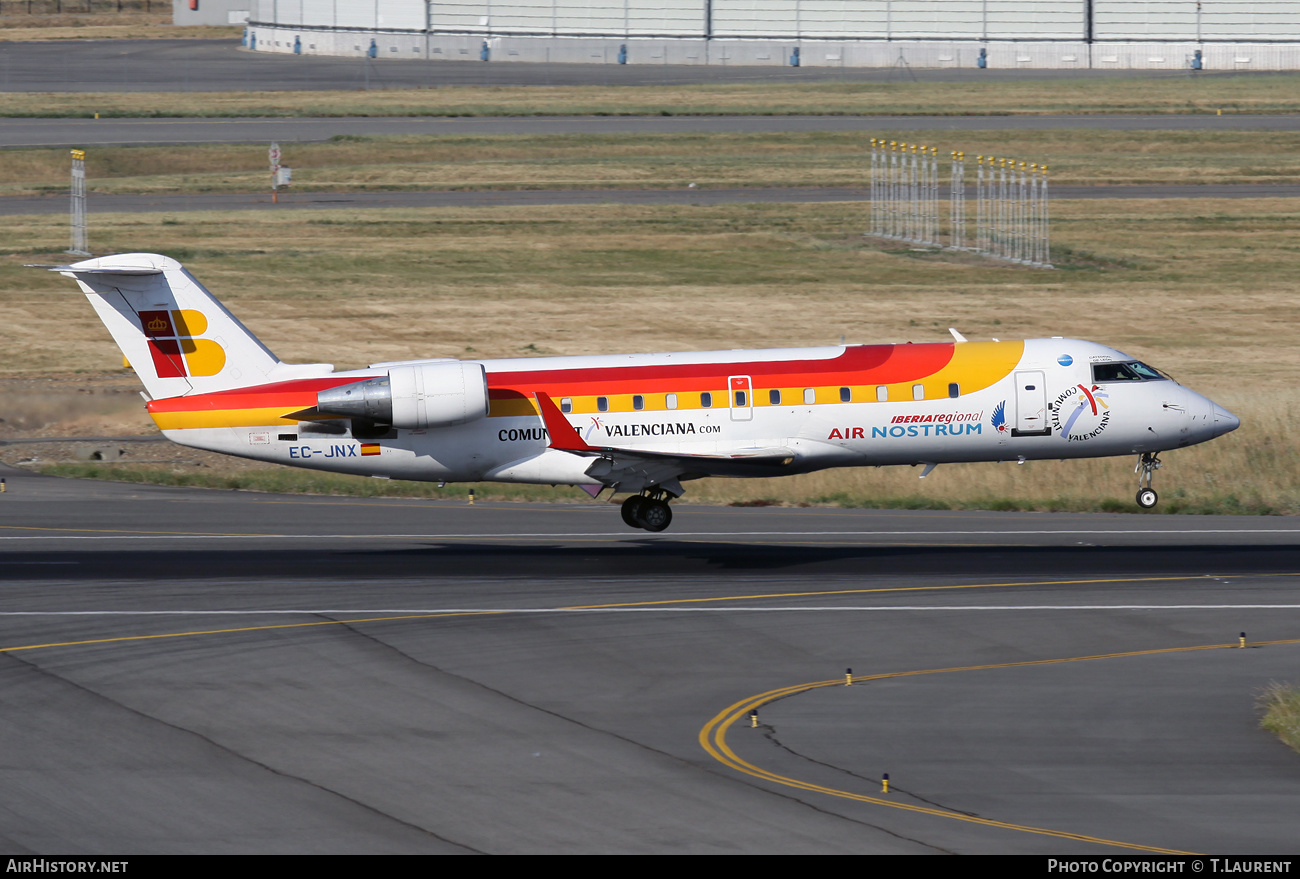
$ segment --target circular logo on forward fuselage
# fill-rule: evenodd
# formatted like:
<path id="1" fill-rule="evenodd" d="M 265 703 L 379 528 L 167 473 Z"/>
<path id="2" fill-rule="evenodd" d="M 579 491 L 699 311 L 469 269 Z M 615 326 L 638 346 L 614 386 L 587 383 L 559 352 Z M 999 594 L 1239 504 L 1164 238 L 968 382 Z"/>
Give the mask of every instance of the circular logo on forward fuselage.
<path id="1" fill-rule="evenodd" d="M 1057 397 L 1051 408 L 1052 425 L 1062 438 L 1072 442 L 1092 439 L 1104 432 L 1110 421 L 1111 415 L 1106 399 L 1108 395 L 1095 385 L 1088 387 L 1080 384 L 1070 387 Z"/>

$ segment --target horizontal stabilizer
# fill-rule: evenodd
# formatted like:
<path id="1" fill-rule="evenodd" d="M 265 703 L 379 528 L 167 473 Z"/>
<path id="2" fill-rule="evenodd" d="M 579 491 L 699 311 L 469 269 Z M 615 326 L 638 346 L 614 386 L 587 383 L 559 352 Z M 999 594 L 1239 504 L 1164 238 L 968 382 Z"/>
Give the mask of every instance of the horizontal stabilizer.
<path id="1" fill-rule="evenodd" d="M 143 265 L 133 266 L 91 267 L 81 265 L 28 265 L 25 267 L 40 268 L 70 276 L 83 275 L 96 275 L 141 276 L 163 274 L 163 269 L 159 267 Z"/>

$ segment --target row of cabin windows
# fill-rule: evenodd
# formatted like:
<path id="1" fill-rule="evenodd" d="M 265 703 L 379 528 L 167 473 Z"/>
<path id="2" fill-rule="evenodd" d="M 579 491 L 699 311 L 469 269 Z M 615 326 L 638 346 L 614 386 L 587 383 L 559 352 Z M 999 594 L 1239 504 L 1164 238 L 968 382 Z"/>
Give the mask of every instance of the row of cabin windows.
<path id="1" fill-rule="evenodd" d="M 747 391 L 737 389 L 734 393 L 734 406 L 743 407 L 748 405 Z M 816 389 L 806 387 L 803 392 L 803 402 L 807 405 L 814 405 L 816 401 Z M 713 408 L 713 393 L 703 391 L 700 395 L 700 408 Z M 782 391 L 773 388 L 769 393 L 769 404 L 775 406 L 782 405 Z M 609 397 L 599 395 L 596 399 L 597 410 L 601 412 L 609 412 Z M 876 401 L 884 402 L 889 400 L 888 386 L 881 385 L 876 388 Z M 638 394 L 632 397 L 633 410 L 640 411 L 645 409 L 645 396 Z M 678 395 L 670 392 L 666 397 L 666 409 L 673 410 L 678 409 Z M 852 402 L 852 390 L 848 387 L 840 387 L 839 392 L 840 401 L 845 403 Z M 567 397 L 561 399 L 560 408 L 563 413 L 571 413 L 573 409 L 573 399 Z M 925 400 L 924 385 L 917 384 L 912 387 L 914 400 Z M 948 388 L 948 398 L 956 398 L 960 396 L 959 383 L 949 383 Z"/>

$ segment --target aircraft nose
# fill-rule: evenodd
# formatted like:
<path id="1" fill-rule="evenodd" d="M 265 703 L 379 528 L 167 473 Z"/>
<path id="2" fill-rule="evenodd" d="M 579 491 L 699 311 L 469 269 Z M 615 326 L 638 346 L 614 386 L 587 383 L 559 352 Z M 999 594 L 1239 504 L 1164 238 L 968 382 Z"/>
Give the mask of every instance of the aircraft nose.
<path id="1" fill-rule="evenodd" d="M 1240 426 L 1240 419 L 1232 413 L 1217 404 L 1211 403 L 1214 436 L 1220 436 L 1236 429 Z"/>

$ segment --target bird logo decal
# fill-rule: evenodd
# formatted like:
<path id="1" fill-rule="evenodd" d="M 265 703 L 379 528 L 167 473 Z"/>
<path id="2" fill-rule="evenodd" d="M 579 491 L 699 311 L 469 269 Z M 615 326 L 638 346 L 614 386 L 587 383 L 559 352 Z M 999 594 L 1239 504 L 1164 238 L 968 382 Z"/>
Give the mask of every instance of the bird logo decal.
<path id="1" fill-rule="evenodd" d="M 1006 424 L 1005 409 L 1006 401 L 1004 400 L 997 405 L 993 411 L 991 418 L 991 425 L 1000 433 L 1008 432 L 1008 427 Z"/>

